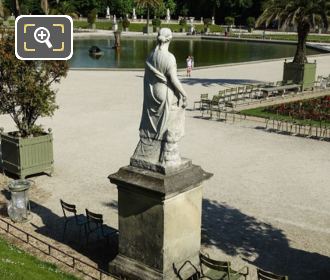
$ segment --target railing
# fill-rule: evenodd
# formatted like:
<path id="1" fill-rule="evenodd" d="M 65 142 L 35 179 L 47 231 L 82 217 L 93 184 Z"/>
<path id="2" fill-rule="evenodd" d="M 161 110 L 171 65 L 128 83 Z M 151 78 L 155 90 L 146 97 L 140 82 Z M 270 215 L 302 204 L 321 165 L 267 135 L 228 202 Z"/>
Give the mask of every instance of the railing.
<path id="1" fill-rule="evenodd" d="M 0 217 L 0 229 L 12 236 L 31 246 L 36 249 L 45 254 L 53 258 L 59 262 L 83 274 L 91 279 L 95 280 L 112 279 L 108 277 L 111 277 L 114 279 L 120 279 L 112 275 L 107 272 L 100 269 L 99 268 L 79 259 L 50 244 L 15 226 Z M 87 271 L 87 269 L 94 272 L 94 273 Z"/>

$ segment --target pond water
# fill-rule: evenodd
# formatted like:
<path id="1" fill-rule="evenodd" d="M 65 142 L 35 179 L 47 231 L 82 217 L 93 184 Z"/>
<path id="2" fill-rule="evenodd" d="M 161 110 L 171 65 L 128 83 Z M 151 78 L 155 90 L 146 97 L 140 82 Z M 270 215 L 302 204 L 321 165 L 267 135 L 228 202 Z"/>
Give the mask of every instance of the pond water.
<path id="1" fill-rule="evenodd" d="M 179 68 L 184 68 L 187 55 L 194 55 L 195 67 L 202 66 L 206 66 L 230 63 L 243 62 L 268 59 L 291 57 L 295 54 L 296 45 L 269 43 L 270 44 L 239 41 L 206 40 L 204 39 L 178 39 L 174 38 L 170 46 L 170 51 L 176 56 L 177 62 Z M 69 63 L 72 68 L 144 68 L 144 64 L 147 56 L 154 47 L 157 41 L 151 39 L 135 38 L 121 38 L 121 49 L 117 51 L 111 47 L 114 45 L 114 39 L 112 38 L 74 39 L 74 53 L 72 58 Z M 90 57 L 88 50 L 93 45 L 98 46 L 103 52 L 102 56 L 98 58 Z M 308 49 L 308 55 L 320 53 L 312 49 Z"/>

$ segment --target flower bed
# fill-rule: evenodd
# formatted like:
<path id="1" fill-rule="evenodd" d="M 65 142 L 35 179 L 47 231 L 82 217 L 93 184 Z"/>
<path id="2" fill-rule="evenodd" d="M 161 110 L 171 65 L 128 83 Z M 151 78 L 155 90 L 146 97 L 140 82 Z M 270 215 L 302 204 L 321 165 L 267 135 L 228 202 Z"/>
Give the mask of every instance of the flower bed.
<path id="1" fill-rule="evenodd" d="M 246 115 L 268 118 L 268 117 L 273 118 L 292 121 L 295 121 L 302 124 L 313 124 L 315 125 L 322 124 L 330 126 L 330 96 L 325 96 L 323 97 L 315 98 L 306 100 L 283 104 L 260 108 L 246 110 L 241 112 Z"/>
<path id="2" fill-rule="evenodd" d="M 265 112 L 267 112 L 279 115 L 289 116 L 295 119 L 306 120 L 321 121 L 330 122 L 330 96 L 323 96 L 325 97 L 316 98 L 302 101 L 283 104 L 273 106 L 265 108 Z"/>

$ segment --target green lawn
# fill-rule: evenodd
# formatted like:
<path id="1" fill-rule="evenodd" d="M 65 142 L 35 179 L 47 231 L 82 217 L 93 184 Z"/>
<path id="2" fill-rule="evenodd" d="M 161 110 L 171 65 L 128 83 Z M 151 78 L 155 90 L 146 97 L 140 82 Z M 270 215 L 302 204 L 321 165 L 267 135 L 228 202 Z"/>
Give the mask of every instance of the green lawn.
<path id="1" fill-rule="evenodd" d="M 262 108 L 258 108 L 246 110 L 241 111 L 240 113 L 248 116 L 252 116 L 264 118 L 269 118 L 279 120 L 290 121 L 298 123 L 298 124 L 307 125 L 311 124 L 316 126 L 320 125 L 320 121 L 309 120 L 295 119 L 289 116 L 281 115 L 275 113 L 271 113 L 266 111 L 265 110 L 266 107 L 260 107 Z M 325 125 L 330 126 L 330 120 L 328 121 L 323 121 L 321 125 Z"/>
<path id="2" fill-rule="evenodd" d="M 0 238 L 0 280 L 57 280 L 61 279 L 66 280 L 77 280 L 78 278 L 68 274 L 62 272 L 54 265 L 49 263 L 43 262 L 19 249 L 7 243 L 7 242 Z"/>

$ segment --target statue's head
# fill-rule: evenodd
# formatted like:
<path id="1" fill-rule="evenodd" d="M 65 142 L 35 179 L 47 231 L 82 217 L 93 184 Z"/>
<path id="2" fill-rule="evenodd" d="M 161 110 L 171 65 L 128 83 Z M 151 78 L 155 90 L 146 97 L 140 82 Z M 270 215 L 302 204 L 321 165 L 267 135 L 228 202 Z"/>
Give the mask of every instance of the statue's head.
<path id="1" fill-rule="evenodd" d="M 162 45 L 170 42 L 172 38 L 172 31 L 168 28 L 161 28 L 158 33 L 157 40 L 159 45 Z"/>

